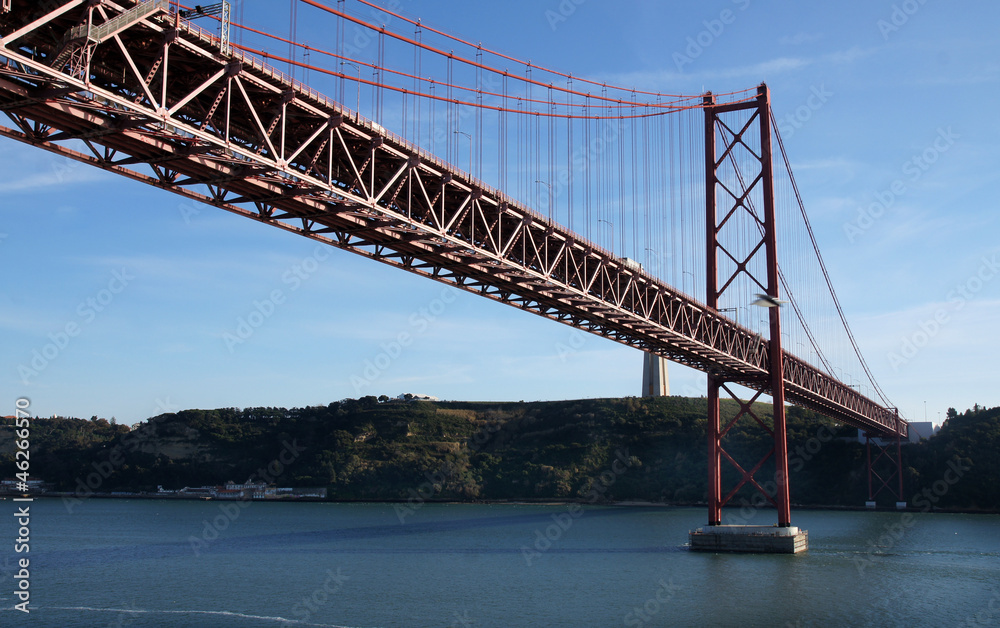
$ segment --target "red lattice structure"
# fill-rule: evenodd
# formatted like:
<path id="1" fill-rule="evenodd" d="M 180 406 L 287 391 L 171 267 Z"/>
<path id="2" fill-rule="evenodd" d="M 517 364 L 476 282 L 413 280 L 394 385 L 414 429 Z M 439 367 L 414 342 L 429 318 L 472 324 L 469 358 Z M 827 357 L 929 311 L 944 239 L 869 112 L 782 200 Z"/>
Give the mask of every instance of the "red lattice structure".
<path id="1" fill-rule="evenodd" d="M 344 106 L 183 18 L 170 1 L 11 0 L 0 15 L 0 110 L 12 123 L 0 135 L 469 292 L 593 333 L 708 373 L 711 412 L 712 520 L 733 492 L 721 493 L 718 464 L 723 457 L 742 473 L 741 485 L 761 486 L 754 478 L 763 461 L 746 469 L 729 458 L 721 441 L 728 428 L 719 425 L 718 395 L 728 382 L 773 396 L 775 412 L 772 434 L 781 488 L 774 500 L 782 525 L 788 524 L 787 461 L 783 412 L 785 400 L 874 433 L 906 435 L 907 426 L 894 412 L 781 348 L 780 310 L 771 307 L 769 341 L 719 312 L 719 301 L 736 277 L 750 277 L 769 297 L 779 297 L 776 271 L 768 98 L 763 86 L 756 99 L 724 103 L 706 98 L 706 171 L 709 175 L 707 302 L 701 302 L 517 200 Z M 723 236 L 733 220 L 757 221 L 762 237 L 752 252 L 734 249 Z M 757 163 L 748 180 L 740 168 Z M 715 207 L 716 194 L 733 200 Z M 754 416 L 746 403 L 740 418 Z M 721 150 L 716 149 L 717 132 L 724 138 Z"/>
<path id="2" fill-rule="evenodd" d="M 874 434 L 865 431 L 866 451 L 866 462 L 868 474 L 868 507 L 875 507 L 879 496 L 884 492 L 892 496 L 895 500 L 897 507 L 904 505 L 905 501 L 903 487 L 901 438 L 898 433 L 881 438 Z M 873 459 L 873 448 L 875 455 Z"/>
<path id="3" fill-rule="evenodd" d="M 721 297 L 741 279 L 752 283 L 765 295 L 778 302 L 779 290 L 771 145 L 770 106 L 767 88 L 762 85 L 755 102 L 715 106 L 712 95 L 706 96 L 705 121 L 707 269 L 706 302 L 710 307 L 718 308 Z M 709 525 L 721 525 L 721 509 L 746 483 L 754 487 L 777 508 L 779 526 L 790 526 L 787 442 L 785 422 L 785 385 L 781 339 L 781 307 L 768 307 L 770 338 L 766 344 L 767 368 L 756 386 L 757 393 L 745 403 L 727 386 L 725 374 L 709 370 L 708 378 Z M 752 468 L 746 469 L 726 451 L 722 439 L 743 416 L 751 418 L 772 437 L 773 446 Z M 741 220 L 754 223 L 760 235 L 738 248 L 722 237 L 727 226 Z M 740 411 L 726 426 L 720 425 L 720 388 L 740 404 Z M 773 402 L 773 422 L 770 426 L 754 413 L 753 404 L 765 390 L 771 395 Z M 773 495 L 762 487 L 754 476 L 772 456 L 774 460 L 776 490 Z M 722 459 L 734 466 L 741 476 L 735 487 L 723 494 L 722 484 Z M 720 268 L 720 255 L 730 262 Z"/>

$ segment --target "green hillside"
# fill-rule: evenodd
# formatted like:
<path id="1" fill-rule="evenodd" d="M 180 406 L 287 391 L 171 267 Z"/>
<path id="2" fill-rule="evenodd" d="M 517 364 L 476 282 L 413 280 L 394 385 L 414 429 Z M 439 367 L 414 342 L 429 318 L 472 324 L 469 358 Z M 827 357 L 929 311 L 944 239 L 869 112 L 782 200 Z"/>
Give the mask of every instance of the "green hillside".
<path id="1" fill-rule="evenodd" d="M 55 484 L 57 489 L 79 493 L 173 489 L 256 477 L 284 486 L 327 487 L 331 499 L 398 500 L 572 499 L 595 502 L 640 500 L 681 504 L 704 502 L 707 493 L 705 398 L 635 398 L 519 403 L 400 401 L 367 397 L 318 407 L 191 410 L 154 417 L 131 429 L 99 419 L 33 419 L 31 435 L 31 474 Z M 952 410 L 938 437 L 903 449 L 907 498 L 927 488 L 933 507 L 1000 509 L 1000 408 L 975 408 L 960 415 Z M 788 419 L 792 502 L 804 505 L 862 505 L 867 495 L 864 445 L 848 440 L 857 433 L 803 409 L 789 408 Z M 746 416 L 735 425 L 726 440 L 727 451 L 745 468 L 753 467 L 770 449 L 769 436 Z M 14 476 L 12 420 L 6 419 L 0 430 L 0 474 Z M 724 424 L 738 413 L 739 404 L 722 402 Z M 735 498 L 734 505 L 750 502 L 755 494 L 747 487 Z M 756 410 L 766 424 L 770 421 L 770 406 L 758 403 Z M 739 477 L 728 464 L 724 481 L 731 485 Z M 767 462 L 757 477 L 773 475 L 773 461 Z"/>

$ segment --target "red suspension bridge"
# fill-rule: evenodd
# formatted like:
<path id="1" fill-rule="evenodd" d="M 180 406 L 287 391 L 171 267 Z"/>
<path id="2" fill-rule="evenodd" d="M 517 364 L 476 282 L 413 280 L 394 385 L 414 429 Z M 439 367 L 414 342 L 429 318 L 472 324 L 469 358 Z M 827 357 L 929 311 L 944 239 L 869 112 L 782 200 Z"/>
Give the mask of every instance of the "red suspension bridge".
<path id="1" fill-rule="evenodd" d="M 620 342 L 708 373 L 709 422 L 709 524 L 721 524 L 721 508 L 745 486 L 754 487 L 777 507 L 779 526 L 790 526 L 784 404 L 789 401 L 875 435 L 906 438 L 907 426 L 879 388 L 862 358 L 829 280 L 773 120 L 766 86 L 729 94 L 671 95 L 618 87 L 542 67 L 449 35 L 363 0 L 331 6 L 312 0 L 292 1 L 290 37 L 281 37 L 244 25 L 240 5 L 183 6 L 168 0 L 5 0 L 0 11 L 0 108 L 13 124 L 0 127 L 2 135 Z M 725 436 L 744 417 L 768 432 L 775 445 L 757 462 L 743 466 L 726 452 Z M 300 8 L 330 21 L 331 45 L 325 49 L 296 42 L 295 25 Z M 737 416 L 721 421 L 720 391 L 740 402 Z M 758 417 L 753 403 L 763 394 L 773 398 L 773 421 Z M 777 490 L 766 490 L 757 479 L 765 469 L 774 473 Z M 750 401 L 739 400 L 735 384 L 755 391 Z M 788 302 L 789 308 L 750 306 L 760 293 L 766 306 Z M 723 491 L 724 469 L 735 472 L 733 486 Z M 402 26 L 399 32 L 386 29 L 372 14 Z M 703 300 L 691 295 L 704 285 Z"/>

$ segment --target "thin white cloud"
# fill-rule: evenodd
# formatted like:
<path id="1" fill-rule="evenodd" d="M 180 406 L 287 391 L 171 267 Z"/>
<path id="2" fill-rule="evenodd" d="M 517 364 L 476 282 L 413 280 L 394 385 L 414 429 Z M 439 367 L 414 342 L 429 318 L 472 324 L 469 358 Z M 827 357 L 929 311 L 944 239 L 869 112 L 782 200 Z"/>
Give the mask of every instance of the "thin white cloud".
<path id="1" fill-rule="evenodd" d="M 779 44 L 786 45 L 791 45 L 795 46 L 809 43 L 813 43 L 821 40 L 825 37 L 820 33 L 811 33 L 799 32 L 794 35 L 781 37 L 778 41 Z"/>
<path id="2" fill-rule="evenodd" d="M 644 89 L 660 89 L 664 91 L 676 90 L 678 84 L 692 84 L 704 85 L 723 80 L 743 80 L 750 84 L 754 84 L 762 80 L 797 71 L 814 65 L 848 65 L 877 52 L 878 48 L 863 48 L 855 46 L 848 49 L 835 51 L 813 57 L 801 56 L 783 56 L 748 65 L 725 68 L 708 69 L 697 72 L 680 72 L 666 69 L 655 71 L 634 72 L 596 77 L 597 80 L 620 85 L 633 86 Z"/>
<path id="3" fill-rule="evenodd" d="M 977 72 L 969 74 L 953 73 L 945 73 L 932 76 L 920 74 L 909 84 L 921 86 L 947 86 L 992 84 L 997 82 L 1000 77 L 1000 66 L 990 66 Z"/>
<path id="4" fill-rule="evenodd" d="M 23 307 L 15 308 L 9 308 L 5 306 L 0 313 L 0 330 L 16 332 L 21 335 L 43 337 L 48 333 L 63 329 L 67 323 L 73 321 L 65 316 L 61 318 L 52 312 L 27 310 Z"/>
<path id="5" fill-rule="evenodd" d="M 792 172 L 798 172 L 817 169 L 829 172 L 831 170 L 847 170 L 854 171 L 863 165 L 855 160 L 850 160 L 843 157 L 837 157 L 812 160 L 798 161 L 792 163 Z"/>
<path id="6" fill-rule="evenodd" d="M 955 294 L 944 300 L 938 300 L 891 312 L 863 318 L 853 328 L 869 363 L 876 372 L 884 374 L 883 381 L 898 375 L 922 375 L 930 369 L 936 373 L 934 377 L 939 378 L 950 372 L 968 375 L 970 362 L 978 362 L 977 356 L 985 351 L 992 356 L 998 348 L 992 334 L 996 309 L 1000 305 L 1000 301 L 976 295 L 970 300 L 958 300 Z M 953 361 L 956 368 L 939 369 L 944 361 Z M 911 386 L 912 382 L 893 386 L 896 392 Z"/>
<path id="7" fill-rule="evenodd" d="M 286 276 L 308 256 L 269 252 L 265 252 L 255 256 L 236 257 L 223 250 L 217 253 L 207 252 L 185 258 L 152 255 L 144 256 L 81 256 L 67 259 L 76 266 L 83 267 L 119 269 L 126 268 L 132 273 L 143 277 L 143 281 L 179 281 L 198 286 L 212 282 L 209 278 L 224 274 L 245 277 L 245 282 L 267 291 L 276 288 L 288 289 L 291 283 Z M 335 281 L 346 281 L 352 279 L 350 274 L 340 269 L 332 256 L 336 251 L 330 250 L 331 257 L 315 264 L 316 270 L 302 276 L 306 277 L 297 283 L 303 288 L 312 283 Z M 266 278 L 266 285 L 261 285 L 261 277 Z M 239 283 L 230 285 L 240 289 Z"/>
<path id="8" fill-rule="evenodd" d="M 813 64 L 815 60 L 799 57 L 782 57 L 747 66 L 743 66 L 731 69 L 712 72 L 707 73 L 707 78 L 724 78 L 761 77 L 796 70 Z"/>
<path id="9" fill-rule="evenodd" d="M 848 49 L 836 51 L 823 55 L 819 58 L 820 62 L 829 63 L 835 65 L 849 64 L 861 59 L 873 55 L 881 49 L 876 47 L 863 48 L 856 46 Z"/>
<path id="10" fill-rule="evenodd" d="M 47 173 L 38 173 L 0 182 L 0 193 L 6 194 L 32 192 L 48 189 L 57 186 L 76 185 L 108 180 L 108 175 L 98 169 L 82 165 L 78 168 L 72 167 Z"/>
<path id="11" fill-rule="evenodd" d="M 172 343 L 158 347 L 161 354 L 183 354 L 198 353 L 204 348 L 187 343 Z"/>
<path id="12" fill-rule="evenodd" d="M 764 76 L 796 70 L 811 64 L 813 60 L 793 57 L 781 57 L 751 65 L 724 69 L 707 70 L 700 72 L 688 73 L 664 70 L 626 73 L 599 77 L 595 80 L 621 85 L 627 85 L 645 89 L 655 89 L 685 83 L 702 83 L 723 79 L 745 79 L 756 81 Z"/>

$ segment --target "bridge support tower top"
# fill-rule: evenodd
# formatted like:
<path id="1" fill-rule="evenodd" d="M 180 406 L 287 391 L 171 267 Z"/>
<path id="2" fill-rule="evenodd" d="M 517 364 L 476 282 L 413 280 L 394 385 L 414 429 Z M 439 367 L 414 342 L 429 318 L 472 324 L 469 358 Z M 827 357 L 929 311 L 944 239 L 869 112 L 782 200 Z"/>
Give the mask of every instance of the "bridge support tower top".
<path id="1" fill-rule="evenodd" d="M 717 105 L 712 94 L 705 95 L 706 245 L 706 305 L 717 309 L 722 296 L 740 280 L 748 281 L 776 301 L 779 297 L 769 95 L 766 85 L 760 85 L 756 99 L 747 102 Z M 777 509 L 779 527 L 790 527 L 788 464 L 780 307 L 769 307 L 768 383 L 773 403 L 773 421 L 770 426 L 755 414 L 754 404 L 760 393 L 745 402 L 737 398 L 720 374 L 708 372 L 708 407 L 709 525 L 721 525 L 721 509 L 745 484 L 754 487 Z M 755 466 L 747 468 L 736 461 L 725 450 L 723 439 L 736 422 L 745 417 L 750 418 L 773 436 L 773 447 Z M 744 224 L 756 224 L 760 239 L 746 250 L 737 250 L 721 236 L 727 225 Z M 720 420 L 720 389 L 741 404 L 736 417 L 723 426 Z M 741 476 L 735 486 L 724 493 L 722 483 L 723 457 Z M 759 482 L 755 476 L 773 456 L 774 481 Z M 732 261 L 720 277 L 720 252 Z M 765 257 L 763 264 L 754 258 L 762 252 Z"/>

